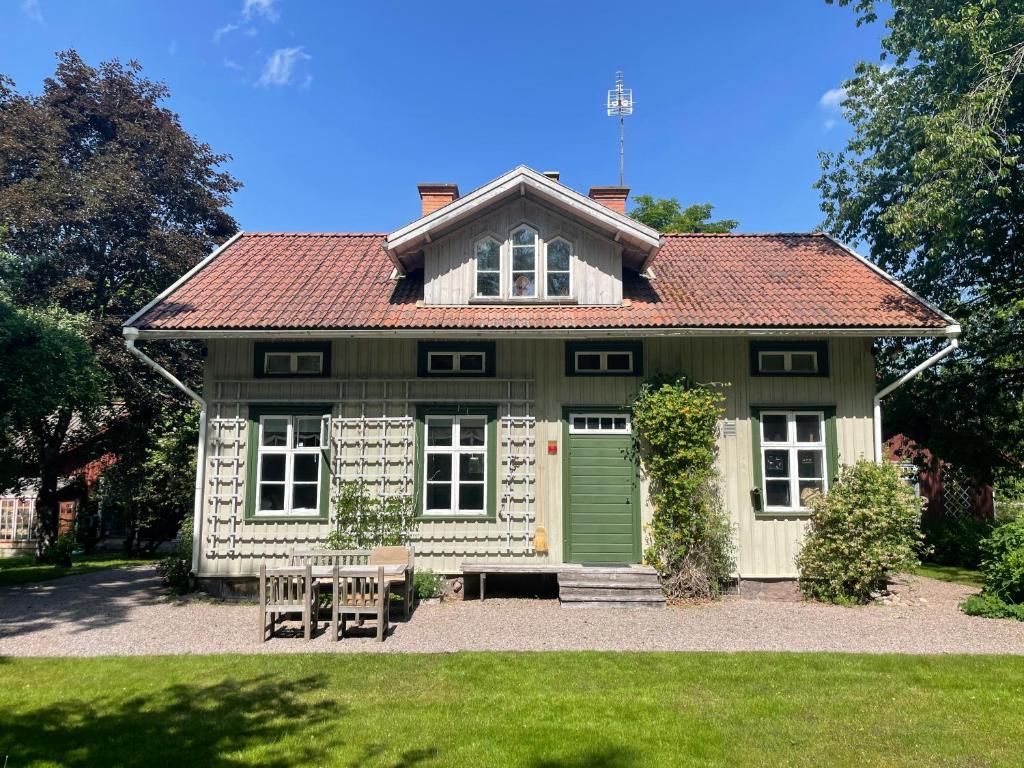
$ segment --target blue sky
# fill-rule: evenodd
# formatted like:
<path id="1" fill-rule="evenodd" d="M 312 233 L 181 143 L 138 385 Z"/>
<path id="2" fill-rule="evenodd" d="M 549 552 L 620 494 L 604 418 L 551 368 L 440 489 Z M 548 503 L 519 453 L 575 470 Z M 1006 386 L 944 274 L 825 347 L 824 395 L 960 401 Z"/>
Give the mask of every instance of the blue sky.
<path id="1" fill-rule="evenodd" d="M 149 78 L 166 81 L 186 129 L 233 158 L 228 168 L 245 184 L 232 209 L 243 230 L 388 231 L 417 217 L 416 182 L 455 181 L 465 193 L 520 163 L 562 172 L 562 181 L 585 192 L 591 184 L 617 184 L 617 123 L 605 115 L 604 98 L 621 68 L 637 105 L 626 126 L 626 183 L 634 192 L 715 204 L 717 216 L 737 218 L 742 231 L 803 231 L 819 226 L 817 151 L 840 148 L 849 133 L 835 106 L 835 91 L 860 59 L 877 60 L 882 26 L 855 27 L 853 12 L 814 0 L 644 3 L 636 2 L 300 2 L 296 0 L 232 0 L 196 2 L 2 0 L 0 68 L 23 91 L 39 92 L 59 49 L 74 48 L 90 63 L 113 58 L 140 60 Z"/>

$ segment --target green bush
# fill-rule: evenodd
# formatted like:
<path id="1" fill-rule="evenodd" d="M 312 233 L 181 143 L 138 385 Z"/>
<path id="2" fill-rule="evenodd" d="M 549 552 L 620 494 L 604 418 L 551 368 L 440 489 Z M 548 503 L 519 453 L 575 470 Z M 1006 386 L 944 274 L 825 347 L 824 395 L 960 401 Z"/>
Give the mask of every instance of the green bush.
<path id="1" fill-rule="evenodd" d="M 887 462 L 882 464 L 861 460 L 852 466 L 844 467 L 826 495 L 816 494 L 811 502 L 812 514 L 802 549 L 797 558 L 801 589 L 806 597 L 830 602 L 859 604 L 869 601 L 872 592 L 885 588 L 890 574 L 911 571 L 920 565 L 920 556 L 925 550 L 920 529 L 922 502 L 903 479 L 897 466 Z"/>
<path id="2" fill-rule="evenodd" d="M 414 577 L 414 587 L 416 595 L 420 600 L 440 597 L 443 593 L 446 579 L 444 575 L 428 570 L 416 570 Z"/>
<path id="3" fill-rule="evenodd" d="M 404 546 L 408 544 L 415 524 L 412 499 L 408 496 L 393 496 L 380 498 L 367 493 L 363 484 L 358 482 L 346 482 L 341 485 L 340 493 L 335 501 L 336 527 L 327 537 L 327 544 L 329 549 L 367 549 L 386 546 Z"/>
<path id="4" fill-rule="evenodd" d="M 653 507 L 652 521 L 647 529 L 648 545 L 645 551 L 645 561 L 657 570 L 666 594 L 672 597 L 717 597 L 734 570 L 732 527 L 722 506 L 716 463 L 717 455 L 717 423 L 721 415 L 722 394 L 705 386 L 695 385 L 684 378 L 651 380 L 643 385 L 632 407 L 635 444 L 650 482 L 650 495 Z"/>
<path id="5" fill-rule="evenodd" d="M 69 532 L 60 535 L 57 539 L 45 547 L 42 554 L 42 561 L 48 564 L 64 567 L 71 567 L 72 563 L 72 555 L 77 547 L 75 533 Z"/>
<path id="6" fill-rule="evenodd" d="M 992 595 L 983 593 L 967 597 L 960 605 L 961 610 L 966 614 L 989 618 L 1009 618 L 1024 622 L 1024 605 L 1008 603 Z"/>
<path id="7" fill-rule="evenodd" d="M 173 593 L 177 594 L 185 594 L 191 591 L 192 585 L 191 571 L 193 539 L 193 522 L 191 518 L 186 518 L 182 524 L 174 552 L 161 559 L 157 566 L 158 573 Z"/>
<path id="8" fill-rule="evenodd" d="M 989 520 L 980 520 L 970 515 L 961 516 L 925 517 L 922 523 L 925 544 L 930 548 L 929 561 L 938 564 L 975 569 L 979 567 L 982 557 L 981 542 L 993 531 L 993 522 Z"/>
<path id="9" fill-rule="evenodd" d="M 984 577 L 984 594 L 1011 604 L 1018 604 L 1024 602 L 1024 518 L 1020 518 L 995 528 L 989 537 L 982 542 L 983 557 L 981 569 Z"/>

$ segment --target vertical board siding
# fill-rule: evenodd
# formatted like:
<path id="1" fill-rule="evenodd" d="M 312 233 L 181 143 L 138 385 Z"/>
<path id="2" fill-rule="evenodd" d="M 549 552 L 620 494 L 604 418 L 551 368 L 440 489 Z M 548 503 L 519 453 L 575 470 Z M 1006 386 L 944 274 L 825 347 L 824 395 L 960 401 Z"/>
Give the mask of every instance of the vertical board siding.
<path id="1" fill-rule="evenodd" d="M 635 377 L 565 377 L 563 340 L 522 338 L 497 341 L 496 378 L 471 380 L 417 379 L 415 340 L 334 340 L 331 380 L 252 380 L 252 341 L 210 341 L 205 384 L 211 408 L 208 438 L 200 576 L 250 575 L 256 573 L 261 562 L 281 563 L 293 547 L 319 546 L 333 524 L 315 521 L 255 522 L 244 520 L 248 404 L 253 401 L 332 403 L 330 418 L 332 485 L 361 477 L 372 491 L 387 495 L 413 492 L 415 402 L 484 401 L 498 406 L 497 483 L 498 512 L 496 521 L 424 520 L 418 524 L 414 544 L 421 567 L 454 574 L 467 559 L 562 562 L 562 406 L 621 406 L 630 403 L 641 382 Z M 745 578 L 792 577 L 806 520 L 755 515 L 749 499 L 754 477 L 750 412 L 751 406 L 835 405 L 840 463 L 872 456 L 872 406 L 874 370 L 870 339 L 830 339 L 830 377 L 750 377 L 747 338 L 645 339 L 646 374 L 684 374 L 698 382 L 720 384 L 725 398 L 723 418 L 735 424 L 734 434 L 719 434 L 719 455 L 723 500 L 735 527 L 738 573 Z M 536 525 L 545 525 L 550 549 L 545 555 L 532 550 Z M 641 471 L 642 523 L 650 521 L 649 483 Z M 554 442 L 558 453 L 548 454 L 548 442 Z"/>
<path id="2" fill-rule="evenodd" d="M 539 268 L 544 258 L 546 242 L 560 236 L 573 244 L 572 275 L 572 296 L 580 305 L 618 305 L 622 301 L 621 262 L 621 248 L 613 241 L 598 235 L 548 208 L 523 198 L 500 207 L 424 248 L 424 302 L 433 305 L 466 305 L 475 294 L 474 243 L 482 236 L 490 234 L 502 243 L 503 289 L 508 292 L 510 254 L 507 240 L 513 228 L 525 222 L 538 230 L 539 240 L 537 263 Z M 538 270 L 538 296 L 543 297 L 542 272 Z"/>

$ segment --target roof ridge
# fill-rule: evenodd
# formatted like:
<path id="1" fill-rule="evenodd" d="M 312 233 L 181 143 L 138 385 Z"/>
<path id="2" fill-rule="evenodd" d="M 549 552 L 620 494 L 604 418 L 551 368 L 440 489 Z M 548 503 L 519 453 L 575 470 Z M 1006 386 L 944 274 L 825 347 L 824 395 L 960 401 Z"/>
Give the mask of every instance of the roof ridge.
<path id="1" fill-rule="evenodd" d="M 825 236 L 823 232 L 819 231 L 814 231 L 810 232 L 728 232 L 724 233 L 714 232 L 673 232 L 661 233 L 665 237 L 706 237 L 713 238 L 717 237 L 726 238 L 751 237 L 751 238 L 782 237 L 821 237 Z"/>
<path id="2" fill-rule="evenodd" d="M 244 231 L 243 237 L 344 237 L 348 238 L 355 237 L 380 238 L 387 236 L 387 233 L 377 232 L 294 232 L 272 231 Z"/>

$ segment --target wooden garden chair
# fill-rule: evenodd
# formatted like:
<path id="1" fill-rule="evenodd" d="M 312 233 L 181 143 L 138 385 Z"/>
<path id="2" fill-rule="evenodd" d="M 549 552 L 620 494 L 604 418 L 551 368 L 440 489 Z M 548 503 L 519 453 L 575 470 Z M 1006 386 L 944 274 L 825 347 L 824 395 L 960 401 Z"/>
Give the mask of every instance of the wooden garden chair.
<path id="1" fill-rule="evenodd" d="M 313 581 L 310 564 L 300 567 L 267 568 L 265 564 L 261 564 L 259 578 L 259 639 L 261 643 L 266 641 L 268 627 L 273 638 L 276 625 L 284 614 L 301 614 L 305 641 L 311 639 L 319 601 L 319 589 L 317 584 Z"/>
<path id="2" fill-rule="evenodd" d="M 333 569 L 332 581 L 331 634 L 332 641 L 344 638 L 348 616 L 360 622 L 367 617 L 375 618 L 377 622 L 377 640 L 384 641 L 389 622 L 389 591 L 382 567 L 360 574 L 351 574 L 340 571 L 336 564 Z"/>
<path id="3" fill-rule="evenodd" d="M 314 549 L 293 549 L 289 556 L 289 566 L 303 566 L 307 564 L 314 566 L 353 565 L 366 565 L 371 554 L 371 550 L 336 550 Z"/>
<path id="4" fill-rule="evenodd" d="M 378 547 L 369 554 L 368 563 L 372 565 L 405 565 L 404 577 L 390 575 L 386 578 L 387 588 L 397 587 L 403 598 L 404 616 L 407 620 L 411 614 L 414 595 L 414 553 L 410 547 L 399 546 Z"/>

